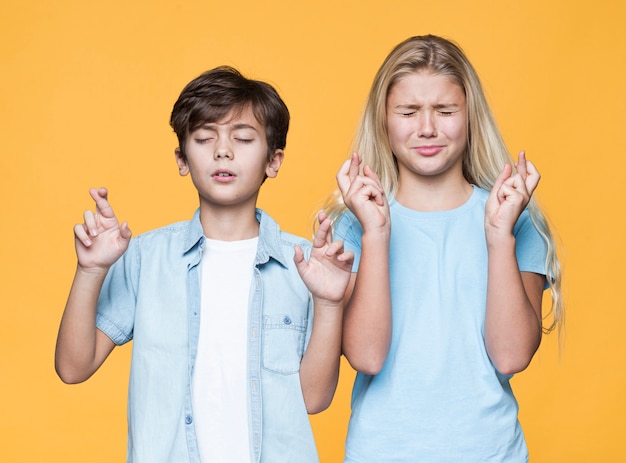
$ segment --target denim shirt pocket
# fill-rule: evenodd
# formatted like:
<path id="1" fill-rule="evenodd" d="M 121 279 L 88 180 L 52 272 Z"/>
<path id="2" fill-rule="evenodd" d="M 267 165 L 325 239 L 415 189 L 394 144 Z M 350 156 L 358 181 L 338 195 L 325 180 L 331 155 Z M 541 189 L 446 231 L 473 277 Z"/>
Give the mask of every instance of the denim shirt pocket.
<path id="1" fill-rule="evenodd" d="M 263 329 L 263 368 L 268 371 L 275 373 L 286 375 L 297 373 L 299 369 L 304 350 L 307 322 L 305 318 L 296 317 L 286 314 L 273 314 L 264 316 Z"/>

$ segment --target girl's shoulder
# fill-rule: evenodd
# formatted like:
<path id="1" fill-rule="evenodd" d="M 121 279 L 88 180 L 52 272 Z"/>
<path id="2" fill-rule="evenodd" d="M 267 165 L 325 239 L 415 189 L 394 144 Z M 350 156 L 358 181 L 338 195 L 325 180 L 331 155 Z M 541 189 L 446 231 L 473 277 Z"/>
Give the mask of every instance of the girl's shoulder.
<path id="1" fill-rule="evenodd" d="M 362 235 L 363 231 L 362 227 L 359 221 L 354 214 L 350 210 L 346 210 L 334 221 L 333 226 L 333 233 L 336 238 L 341 239 L 345 239 L 343 238 L 350 234 Z"/>

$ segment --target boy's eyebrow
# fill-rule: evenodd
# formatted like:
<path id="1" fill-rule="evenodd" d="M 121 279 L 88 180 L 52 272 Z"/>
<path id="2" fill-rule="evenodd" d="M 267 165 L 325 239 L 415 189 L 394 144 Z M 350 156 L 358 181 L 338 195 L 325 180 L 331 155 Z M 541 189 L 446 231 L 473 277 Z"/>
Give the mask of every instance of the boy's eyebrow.
<path id="1" fill-rule="evenodd" d="M 233 127 L 235 129 L 251 129 L 257 131 L 256 127 L 253 126 L 249 124 L 243 123 L 236 123 L 238 124 L 234 124 Z"/>
<path id="2" fill-rule="evenodd" d="M 252 125 L 245 123 L 236 123 L 232 125 L 232 129 L 238 130 L 239 129 L 251 129 L 257 131 L 258 131 L 257 128 Z M 211 130 L 215 131 L 217 127 L 218 124 L 212 123 L 204 123 L 198 128 L 206 130 Z"/>

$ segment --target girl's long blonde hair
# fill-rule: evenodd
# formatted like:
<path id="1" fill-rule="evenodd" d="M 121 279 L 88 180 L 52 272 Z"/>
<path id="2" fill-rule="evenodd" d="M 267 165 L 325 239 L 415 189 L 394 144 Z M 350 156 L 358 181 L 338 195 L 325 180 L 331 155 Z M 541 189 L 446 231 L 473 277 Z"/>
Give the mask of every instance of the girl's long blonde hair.
<path id="1" fill-rule="evenodd" d="M 487 190 L 491 190 L 504 165 L 508 163 L 514 165 L 514 161 L 507 149 L 488 105 L 478 75 L 459 46 L 448 40 L 432 35 L 412 37 L 397 45 L 386 58 L 376 75 L 367 99 L 353 148 L 363 158 L 363 163 L 371 166 L 378 176 L 389 199 L 393 198 L 397 190 L 398 180 L 397 164 L 389 143 L 386 122 L 386 100 L 394 84 L 405 75 L 424 70 L 449 77 L 463 89 L 466 97 L 468 126 L 468 139 L 466 151 L 463 158 L 463 174 L 467 181 Z M 557 255 L 555 241 L 547 219 L 533 197 L 528 206 L 532 221 L 547 245 L 546 273 L 552 299 L 552 321 L 542 328 L 546 334 L 556 328 L 561 329 L 564 321 L 564 311 L 561 287 L 561 266 Z M 334 222 L 346 209 L 338 189 L 330 197 L 324 209 Z"/>

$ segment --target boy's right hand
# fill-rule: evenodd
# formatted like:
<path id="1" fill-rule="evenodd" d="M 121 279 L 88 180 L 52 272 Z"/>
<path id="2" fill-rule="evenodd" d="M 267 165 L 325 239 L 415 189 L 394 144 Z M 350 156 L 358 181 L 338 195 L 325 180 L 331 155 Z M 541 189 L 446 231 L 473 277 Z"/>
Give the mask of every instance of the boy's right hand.
<path id="1" fill-rule="evenodd" d="M 93 189 L 89 191 L 96 204 L 95 212 L 87 209 L 84 214 L 84 223 L 75 225 L 74 230 L 76 251 L 79 267 L 84 270 L 103 270 L 107 271 L 110 266 L 121 257 L 128 247 L 132 233 L 126 222 L 119 223 L 108 201 L 108 192 L 106 188 Z"/>
<path id="2" fill-rule="evenodd" d="M 389 207 L 384 190 L 378 177 L 368 165 L 364 165 L 363 176 L 359 172 L 359 167 L 361 163 L 360 155 L 353 153 L 350 159 L 344 163 L 337 174 L 336 179 L 344 201 L 349 210 L 353 212 L 362 225 L 364 232 L 376 230 L 384 230 L 388 232 L 390 228 L 390 218 Z"/>

